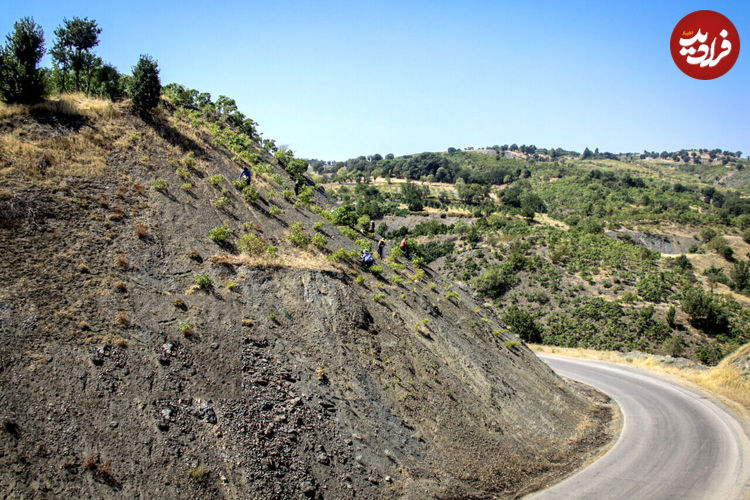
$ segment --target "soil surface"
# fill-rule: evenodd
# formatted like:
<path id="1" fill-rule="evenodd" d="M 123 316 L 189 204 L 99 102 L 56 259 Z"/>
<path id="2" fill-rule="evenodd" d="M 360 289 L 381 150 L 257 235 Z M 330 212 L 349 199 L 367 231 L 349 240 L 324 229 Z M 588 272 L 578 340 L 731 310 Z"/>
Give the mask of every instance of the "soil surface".
<path id="1" fill-rule="evenodd" d="M 104 167 L 98 175 L 70 176 L 62 163 L 46 160 L 44 178 L 26 158 L 4 150 L 0 186 L 0 443 L 0 494 L 6 497 L 62 496 L 67 497 L 436 498 L 514 497 L 543 486 L 587 462 L 612 438 L 613 405 L 605 396 L 561 380 L 525 346 L 512 337 L 491 311 L 426 267 L 423 277 L 408 261 L 384 262 L 381 276 L 360 270 L 355 259 L 331 264 L 325 257 L 337 249 L 356 250 L 358 246 L 265 175 L 252 178 L 260 199 L 247 203 L 231 183 L 242 169 L 205 129 L 193 129 L 167 108 L 155 123 L 144 123 L 119 105 L 110 119 L 123 137 L 102 142 Z M 39 119 L 26 115 L 4 117 L 0 132 L 51 150 L 50 158 L 59 158 L 60 137 L 84 133 L 95 139 L 103 124 L 68 116 Z M 287 238 L 292 223 L 301 222 L 308 237 L 320 221 L 327 243 L 322 250 L 294 247 Z M 278 248 L 278 257 L 243 258 L 238 250 L 240 236 L 247 232 Z M 207 235 L 215 227 L 229 228 L 232 237 L 220 246 Z M 260 154 L 289 187 L 294 183 L 268 152 Z M 178 171 L 189 154 L 196 160 L 187 173 Z M 212 285 L 198 288 L 195 278 L 205 273 Z M 163 191 L 151 187 L 158 178 L 169 182 Z M 312 199 L 321 206 L 329 203 L 320 191 Z"/>

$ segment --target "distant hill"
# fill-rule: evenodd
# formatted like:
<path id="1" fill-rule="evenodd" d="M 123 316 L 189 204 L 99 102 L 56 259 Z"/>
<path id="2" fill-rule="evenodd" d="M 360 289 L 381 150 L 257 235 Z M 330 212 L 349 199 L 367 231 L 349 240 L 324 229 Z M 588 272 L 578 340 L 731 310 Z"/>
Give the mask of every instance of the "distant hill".
<path id="1" fill-rule="evenodd" d="M 487 300 L 524 340 L 553 345 L 627 351 L 636 350 L 687 357 L 712 365 L 750 339 L 750 162 L 739 153 L 710 150 L 615 155 L 587 150 L 582 154 L 522 147 L 423 153 L 398 157 L 374 155 L 333 164 L 310 162 L 313 175 L 343 207 L 350 207 L 355 217 L 374 219 L 378 232 L 398 241 L 408 234 L 414 241 L 413 251 L 432 269 Z"/>

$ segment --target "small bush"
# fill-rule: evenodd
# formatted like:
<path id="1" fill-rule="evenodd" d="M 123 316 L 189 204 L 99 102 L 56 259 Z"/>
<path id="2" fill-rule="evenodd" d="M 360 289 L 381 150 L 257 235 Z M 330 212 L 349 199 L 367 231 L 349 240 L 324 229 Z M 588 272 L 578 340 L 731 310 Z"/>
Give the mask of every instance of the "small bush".
<path id="1" fill-rule="evenodd" d="M 322 234 L 320 233 L 315 233 L 311 240 L 313 245 L 319 249 L 325 248 L 328 242 L 327 238 Z"/>
<path id="2" fill-rule="evenodd" d="M 266 245 L 262 238 L 252 233 L 248 233 L 243 235 L 240 239 L 239 244 L 239 249 L 243 252 L 249 255 L 258 255 L 263 254 L 266 250 Z"/>
<path id="3" fill-rule="evenodd" d="M 187 183 L 187 182 L 181 185 L 180 189 L 184 191 L 188 191 L 192 190 L 193 186 L 191 183 Z"/>
<path id="4" fill-rule="evenodd" d="M 665 351 L 668 355 L 676 357 L 681 356 L 684 352 L 685 343 L 683 337 L 678 334 L 673 335 L 664 342 L 663 347 Z"/>
<path id="5" fill-rule="evenodd" d="M 237 190 L 241 191 L 248 185 L 246 180 L 244 179 L 236 179 L 233 181 L 233 185 Z"/>
<path id="6" fill-rule="evenodd" d="M 181 168 L 177 168 L 176 170 L 176 174 L 184 179 L 186 179 L 190 178 L 191 174 L 190 173 L 187 169 Z"/>
<path id="7" fill-rule="evenodd" d="M 355 280 L 356 283 L 360 285 L 364 283 L 365 280 L 363 276 L 359 275 L 358 275 Z"/>
<path id="8" fill-rule="evenodd" d="M 266 252 L 272 257 L 277 257 L 278 251 L 278 247 L 276 246 L 270 246 L 270 245 L 266 247 Z"/>
<path id="9" fill-rule="evenodd" d="M 504 343 L 505 347 L 509 349 L 512 349 L 520 345 L 521 343 L 518 341 L 513 340 L 509 340 Z"/>
<path id="10" fill-rule="evenodd" d="M 259 192 L 251 185 L 246 185 L 242 190 L 242 194 L 244 199 L 249 203 L 255 202 L 259 197 Z"/>
<path id="11" fill-rule="evenodd" d="M 210 182 L 213 186 L 217 186 L 224 180 L 224 176 L 221 174 L 217 174 L 209 177 Z"/>
<path id="12" fill-rule="evenodd" d="M 383 269 L 381 265 L 372 265 L 369 269 L 371 273 L 377 275 L 381 275 L 383 271 Z"/>
<path id="13" fill-rule="evenodd" d="M 212 283 L 210 279 L 207 274 L 203 273 L 195 277 L 195 284 L 201 288 L 202 289 L 207 289 L 211 287 Z"/>
<path id="14" fill-rule="evenodd" d="M 220 243 L 224 242 L 230 238 L 231 234 L 229 230 L 223 227 L 217 227 L 209 230 L 209 238 L 214 241 Z"/>
<path id="15" fill-rule="evenodd" d="M 274 205 L 269 208 L 269 214 L 272 215 L 278 215 L 282 212 L 280 208 Z"/>
<path id="16" fill-rule="evenodd" d="M 219 198 L 213 203 L 214 208 L 222 209 L 226 207 L 230 204 L 230 199 L 225 196 L 223 196 Z"/>
<path id="17" fill-rule="evenodd" d="M 458 303 L 460 301 L 460 297 L 457 292 L 453 291 L 446 293 L 446 299 L 451 300 L 455 299 Z"/>
<path id="18" fill-rule="evenodd" d="M 325 224 L 323 221 L 318 221 L 313 224 L 313 230 L 317 231 L 321 231 Z"/>
<path id="19" fill-rule="evenodd" d="M 290 232 L 287 237 L 287 238 L 293 245 L 301 247 L 307 246 L 310 242 L 310 238 L 303 231 L 303 226 L 301 222 L 296 222 L 291 224 L 290 228 Z"/>
<path id="20" fill-rule="evenodd" d="M 531 315 L 528 311 L 519 308 L 515 306 L 510 306 L 507 310 L 503 317 L 503 321 L 510 327 L 513 332 L 526 342 L 539 343 L 542 339 L 542 330 L 536 323 Z"/>
<path id="21" fill-rule="evenodd" d="M 288 201 L 289 201 L 293 200 L 294 196 L 294 192 L 288 189 L 286 189 L 282 191 L 282 196 Z"/>
<path id="22" fill-rule="evenodd" d="M 201 481 L 205 479 L 208 474 L 210 473 L 210 469 L 206 465 L 201 462 L 199 465 L 191 469 L 190 475 L 193 479 Z"/>
<path id="23" fill-rule="evenodd" d="M 183 334 L 183 335 L 188 336 L 192 334 L 194 329 L 194 323 L 190 321 L 186 321 L 188 322 L 181 323 L 179 326 L 180 330 Z"/>
<path id="24" fill-rule="evenodd" d="M 385 294 L 382 292 L 380 292 L 376 294 L 375 295 L 373 298 L 376 302 L 379 302 L 385 298 Z"/>
<path id="25" fill-rule="evenodd" d="M 168 186 L 168 181 L 167 181 L 163 179 L 159 179 L 153 182 L 153 188 L 158 191 L 163 192 L 167 190 Z"/>
<path id="26" fill-rule="evenodd" d="M 186 168 L 191 169 L 196 166 L 196 161 L 192 152 L 191 152 L 184 156 L 181 160 L 181 162 Z"/>
<path id="27" fill-rule="evenodd" d="M 239 285 L 237 281 L 233 280 L 233 281 L 228 282 L 226 286 L 228 290 L 232 291 L 233 290 Z"/>

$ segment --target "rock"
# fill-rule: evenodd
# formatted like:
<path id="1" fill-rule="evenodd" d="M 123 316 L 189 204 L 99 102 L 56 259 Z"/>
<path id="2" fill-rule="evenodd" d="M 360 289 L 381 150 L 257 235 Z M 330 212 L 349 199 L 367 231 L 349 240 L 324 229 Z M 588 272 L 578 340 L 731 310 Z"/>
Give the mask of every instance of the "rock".
<path id="1" fill-rule="evenodd" d="M 311 497 L 314 495 L 316 489 L 312 482 L 310 481 L 302 481 L 300 484 L 300 488 L 301 490 L 306 496 Z"/>
<path id="2" fill-rule="evenodd" d="M 319 453 L 316 458 L 317 458 L 318 462 L 324 465 L 329 465 L 330 461 L 330 460 L 327 454 L 323 453 Z"/>
<path id="3" fill-rule="evenodd" d="M 215 413 L 213 409 L 209 407 L 206 411 L 206 419 L 209 424 L 215 425 L 217 422 L 217 418 Z"/>

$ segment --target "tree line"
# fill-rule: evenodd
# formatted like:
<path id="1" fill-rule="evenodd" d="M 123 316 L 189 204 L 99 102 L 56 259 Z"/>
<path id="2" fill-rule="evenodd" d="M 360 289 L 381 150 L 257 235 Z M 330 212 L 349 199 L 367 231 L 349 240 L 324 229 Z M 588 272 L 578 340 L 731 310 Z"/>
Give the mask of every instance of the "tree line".
<path id="1" fill-rule="evenodd" d="M 104 62 L 93 50 L 100 44 L 101 29 L 94 19 L 74 17 L 70 19 L 64 18 L 62 24 L 54 31 L 55 41 L 49 52 L 53 62 L 53 68 L 40 68 L 39 63 L 46 52 L 44 32 L 41 26 L 34 22 L 33 18 L 25 17 L 16 22 L 12 32 L 6 36 L 6 43 L 0 50 L 0 99 L 7 103 L 32 104 L 41 101 L 45 96 L 56 93 L 80 92 L 112 100 L 130 97 L 137 112 L 145 117 L 158 103 L 161 87 L 157 62 L 148 55 L 141 55 L 138 63 L 134 66 L 132 75 L 121 74 L 113 65 Z"/>

